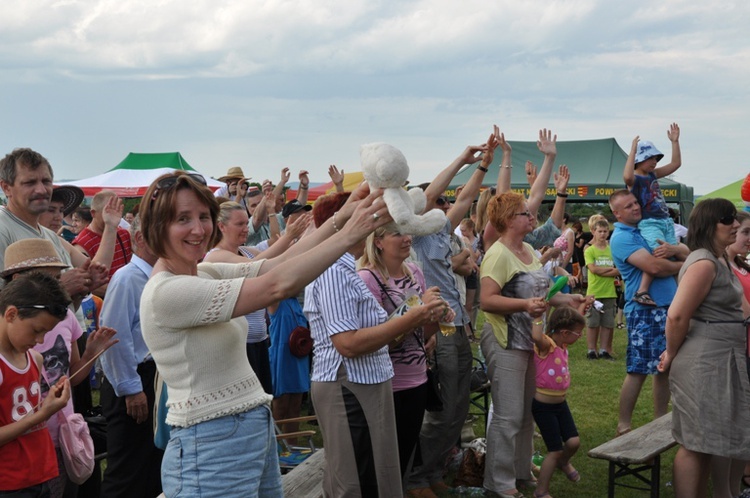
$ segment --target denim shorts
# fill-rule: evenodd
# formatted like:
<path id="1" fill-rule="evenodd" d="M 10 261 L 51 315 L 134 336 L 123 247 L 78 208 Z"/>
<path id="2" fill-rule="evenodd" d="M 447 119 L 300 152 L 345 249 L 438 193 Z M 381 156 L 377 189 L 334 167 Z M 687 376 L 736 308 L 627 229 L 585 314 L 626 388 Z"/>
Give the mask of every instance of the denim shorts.
<path id="1" fill-rule="evenodd" d="M 263 405 L 246 412 L 222 417 L 186 427 L 172 427 L 170 438 L 162 463 L 162 484 L 165 495 L 171 497 L 234 497 L 241 498 L 260 497 L 283 497 L 276 439 L 269 406 Z"/>

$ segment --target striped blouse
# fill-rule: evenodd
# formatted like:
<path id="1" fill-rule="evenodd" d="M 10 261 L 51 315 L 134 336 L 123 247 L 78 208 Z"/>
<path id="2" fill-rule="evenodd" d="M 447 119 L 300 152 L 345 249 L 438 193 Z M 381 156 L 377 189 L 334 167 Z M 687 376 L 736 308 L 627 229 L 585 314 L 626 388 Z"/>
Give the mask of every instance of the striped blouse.
<path id="1" fill-rule="evenodd" d="M 375 384 L 385 382 L 393 377 L 393 370 L 387 345 L 372 353 L 352 358 L 345 358 L 334 347 L 330 337 L 336 334 L 379 325 L 387 320 L 387 314 L 375 299 L 365 284 L 355 272 L 355 261 L 353 255 L 346 253 L 319 277 L 305 288 L 304 312 L 309 322 L 314 344 L 312 382 L 331 382 L 336 380 L 338 368 L 343 362 L 349 381 L 362 384 Z"/>

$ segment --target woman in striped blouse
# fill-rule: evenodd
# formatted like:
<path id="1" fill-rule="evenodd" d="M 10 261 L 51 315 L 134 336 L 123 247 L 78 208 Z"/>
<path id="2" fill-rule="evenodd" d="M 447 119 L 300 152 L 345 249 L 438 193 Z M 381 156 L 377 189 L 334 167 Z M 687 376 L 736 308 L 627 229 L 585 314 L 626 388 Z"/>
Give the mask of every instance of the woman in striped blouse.
<path id="1" fill-rule="evenodd" d="M 392 387 L 393 368 L 388 352 L 388 344 L 406 332 L 438 320 L 447 306 L 440 298 L 437 288 L 427 290 L 423 296 L 424 304 L 410 308 L 404 315 L 390 319 L 355 270 L 355 260 L 363 255 L 365 244 L 361 242 L 355 245 L 319 277 L 306 287 L 304 311 L 309 321 L 314 343 L 314 353 L 311 391 L 323 436 L 326 458 L 323 486 L 325 496 L 378 496 L 391 498 L 402 496 L 402 491 Z M 344 203 L 349 193 L 338 193 L 318 200 L 313 210 L 314 223 L 319 226 L 332 216 L 335 225 L 336 212 Z"/>

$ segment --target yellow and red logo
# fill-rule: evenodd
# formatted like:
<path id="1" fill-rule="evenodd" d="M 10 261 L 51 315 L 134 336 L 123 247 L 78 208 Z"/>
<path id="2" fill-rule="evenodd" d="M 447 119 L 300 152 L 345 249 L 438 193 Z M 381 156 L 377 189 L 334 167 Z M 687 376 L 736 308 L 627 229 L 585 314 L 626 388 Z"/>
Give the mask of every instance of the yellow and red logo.
<path id="1" fill-rule="evenodd" d="M 583 186 L 578 186 L 577 190 L 579 198 L 580 197 L 586 197 L 588 193 L 588 186 L 582 185 Z"/>

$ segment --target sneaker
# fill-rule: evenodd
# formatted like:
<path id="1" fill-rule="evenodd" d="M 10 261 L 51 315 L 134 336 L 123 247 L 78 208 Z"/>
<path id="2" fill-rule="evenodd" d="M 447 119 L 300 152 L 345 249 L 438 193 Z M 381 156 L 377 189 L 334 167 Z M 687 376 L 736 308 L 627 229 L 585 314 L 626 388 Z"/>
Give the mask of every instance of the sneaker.
<path id="1" fill-rule="evenodd" d="M 587 354 L 587 359 L 591 360 L 595 360 L 599 359 L 599 357 L 595 351 L 589 351 Z"/>
<path id="2" fill-rule="evenodd" d="M 606 351 L 603 351 L 599 353 L 599 358 L 602 359 L 613 361 L 616 359 Z"/>

